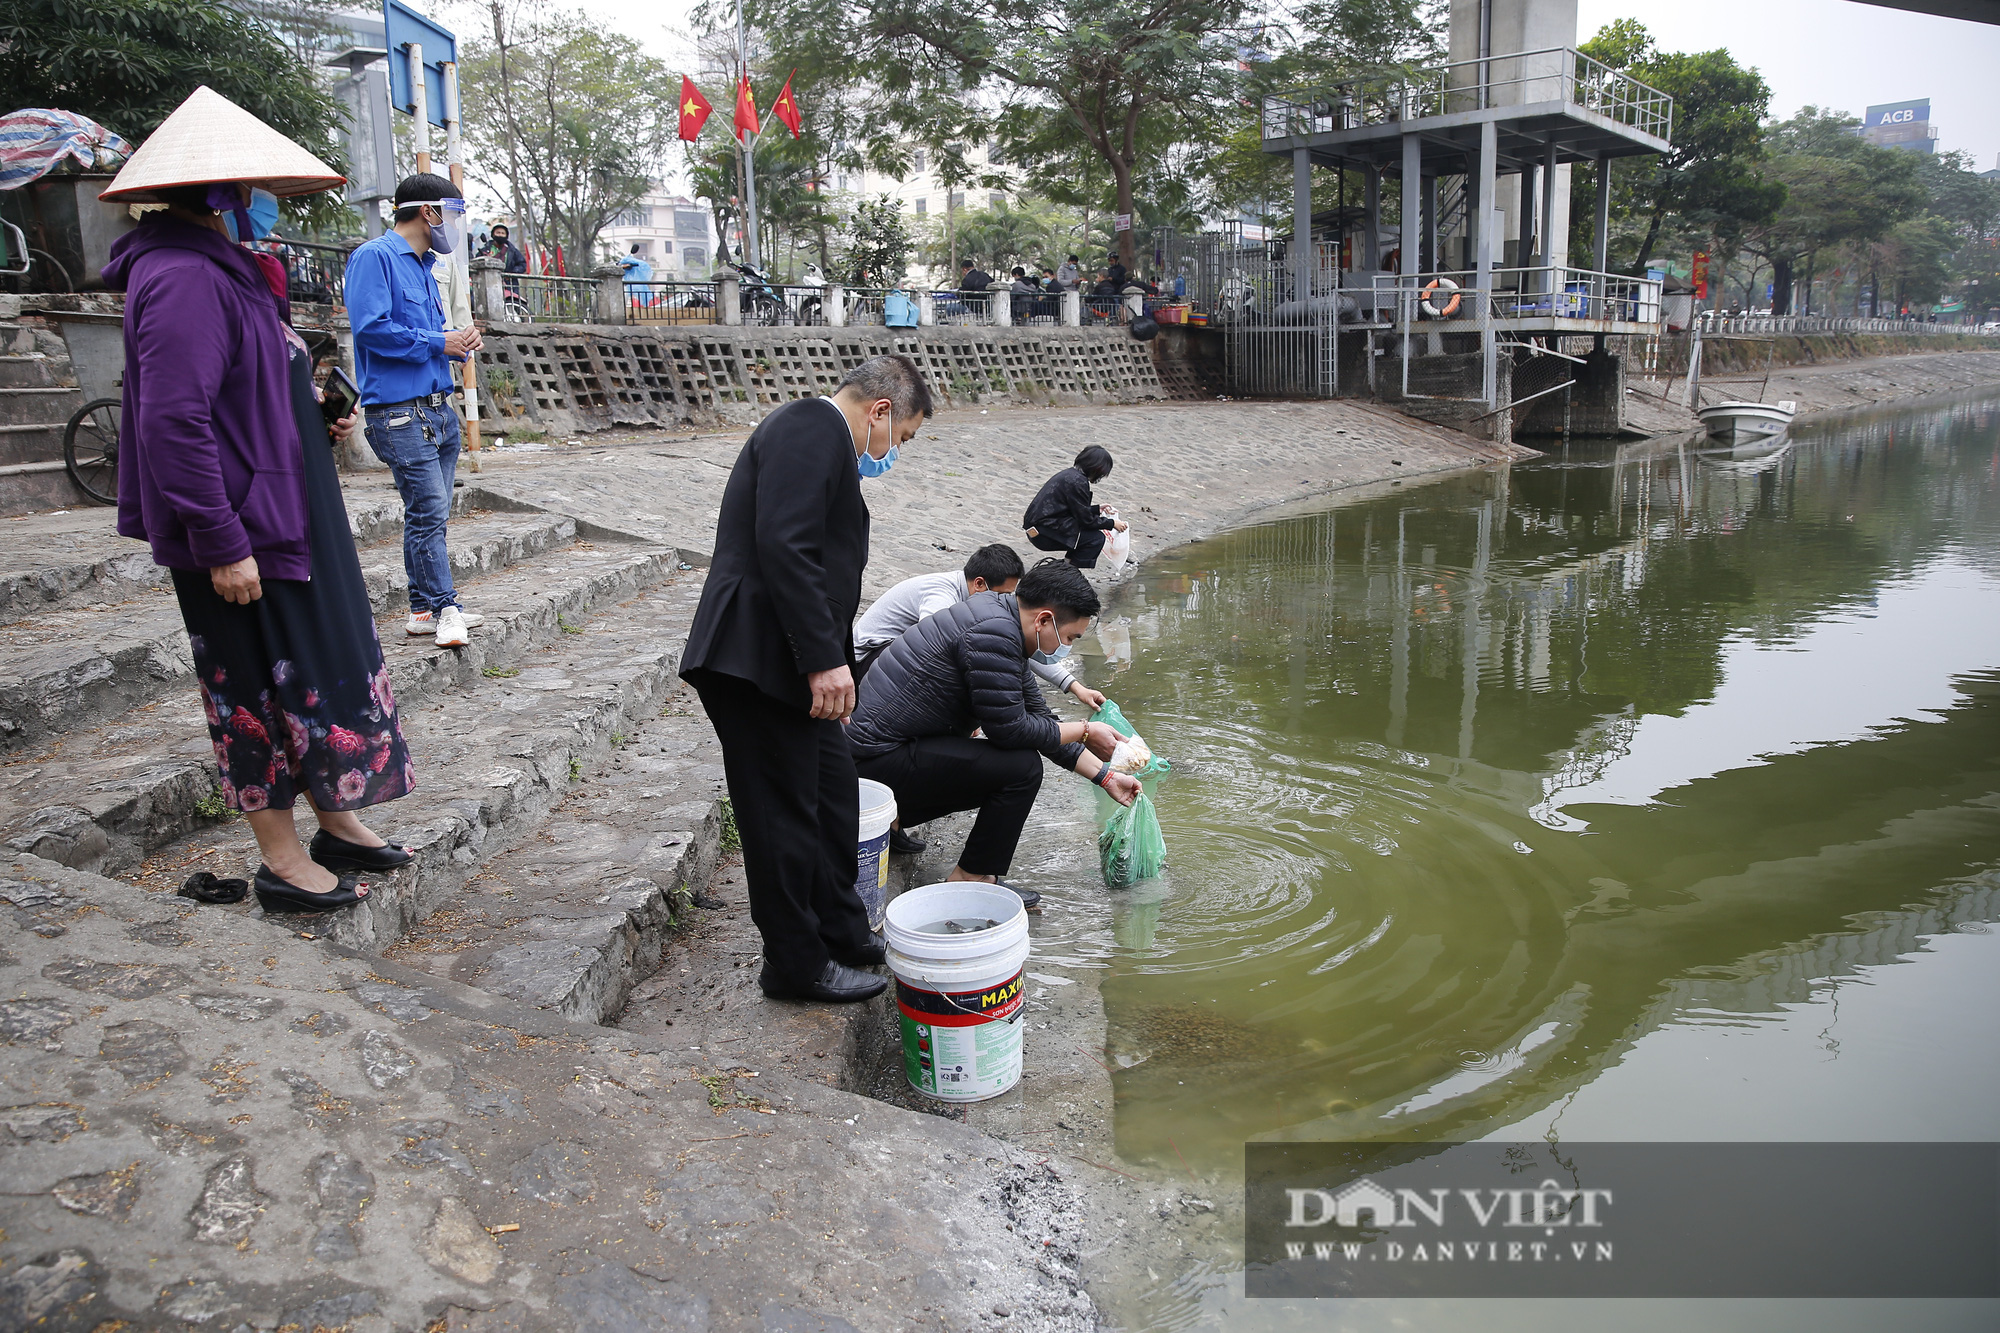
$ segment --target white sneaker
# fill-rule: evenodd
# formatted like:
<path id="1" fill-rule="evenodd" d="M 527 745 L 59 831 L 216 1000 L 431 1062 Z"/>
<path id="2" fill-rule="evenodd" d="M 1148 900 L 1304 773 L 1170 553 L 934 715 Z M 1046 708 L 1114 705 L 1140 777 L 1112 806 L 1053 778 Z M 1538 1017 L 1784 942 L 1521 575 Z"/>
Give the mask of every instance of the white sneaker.
<path id="1" fill-rule="evenodd" d="M 436 631 L 436 617 L 430 612 L 410 614 L 406 622 L 406 633 L 413 637 L 431 637 Z M 466 629 L 477 628 L 484 623 L 484 615 L 460 611 Z"/>
<path id="2" fill-rule="evenodd" d="M 439 647 L 463 647 L 469 642 L 468 619 L 457 606 L 446 606 L 436 617 L 435 641 Z"/>

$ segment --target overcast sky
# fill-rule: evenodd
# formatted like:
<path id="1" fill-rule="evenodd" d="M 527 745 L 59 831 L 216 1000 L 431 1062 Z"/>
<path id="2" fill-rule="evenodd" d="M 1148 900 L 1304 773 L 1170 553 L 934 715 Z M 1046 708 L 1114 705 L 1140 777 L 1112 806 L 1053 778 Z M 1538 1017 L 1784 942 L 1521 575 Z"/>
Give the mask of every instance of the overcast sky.
<path id="1" fill-rule="evenodd" d="M 1690 51 L 1726 47 L 1741 62 L 1759 69 L 1773 89 L 1771 113 L 1782 118 L 1809 104 L 1836 108 L 1859 116 L 1867 105 L 1929 97 L 1941 148 L 1972 152 L 1978 170 L 1994 168 L 2000 143 L 2000 27 L 1910 13 L 1846 0 L 1579 0 L 1579 40 L 1586 40 L 1604 24 L 1619 17 L 1636 18 L 1651 30 L 1663 50 Z M 690 54 L 684 35 L 690 0 L 584 0 L 585 7 L 639 40 L 660 57 L 679 68 Z M 800 99 L 807 117 L 812 113 L 809 94 Z"/>

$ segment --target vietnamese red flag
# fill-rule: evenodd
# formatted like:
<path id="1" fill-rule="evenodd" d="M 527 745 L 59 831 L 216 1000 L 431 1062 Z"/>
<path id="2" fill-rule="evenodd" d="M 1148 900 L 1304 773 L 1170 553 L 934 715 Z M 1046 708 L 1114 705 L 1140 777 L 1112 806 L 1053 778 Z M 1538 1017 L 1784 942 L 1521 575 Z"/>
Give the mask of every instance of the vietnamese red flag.
<path id="1" fill-rule="evenodd" d="M 679 139 L 686 141 L 695 141 L 712 111 L 712 106 L 699 91 L 688 77 L 684 75 L 679 105 Z"/>
<path id="2" fill-rule="evenodd" d="M 772 116 L 784 123 L 796 139 L 801 136 L 801 116 L 791 88 L 791 78 L 789 74 L 783 89 L 771 109 Z"/>
<path id="3" fill-rule="evenodd" d="M 758 134 L 760 127 L 749 79 L 745 75 L 740 77 L 734 117 L 735 136 L 741 141 L 746 134 Z"/>

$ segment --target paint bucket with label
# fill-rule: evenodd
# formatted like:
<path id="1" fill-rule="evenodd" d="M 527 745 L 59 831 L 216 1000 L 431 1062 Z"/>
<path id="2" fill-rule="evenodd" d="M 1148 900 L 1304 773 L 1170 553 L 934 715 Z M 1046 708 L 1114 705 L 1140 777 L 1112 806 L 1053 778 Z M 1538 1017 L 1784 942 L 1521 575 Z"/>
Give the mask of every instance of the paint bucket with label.
<path id="1" fill-rule="evenodd" d="M 912 1087 L 923 1094 L 946 1102 L 972 1102 L 999 1096 L 1018 1083 L 1022 1068 L 1023 970 L 1030 951 L 1027 914 L 1018 895 L 1006 888 L 976 883 L 941 883 L 908 890 L 889 904 L 886 915 L 887 960 L 895 979 L 906 1074 Z"/>
<path id="2" fill-rule="evenodd" d="M 888 844 L 891 827 L 896 818 L 896 804 L 893 791 L 884 784 L 865 779 L 859 779 L 859 821 L 856 888 L 867 910 L 870 929 L 878 932 L 883 925 L 889 865 Z"/>

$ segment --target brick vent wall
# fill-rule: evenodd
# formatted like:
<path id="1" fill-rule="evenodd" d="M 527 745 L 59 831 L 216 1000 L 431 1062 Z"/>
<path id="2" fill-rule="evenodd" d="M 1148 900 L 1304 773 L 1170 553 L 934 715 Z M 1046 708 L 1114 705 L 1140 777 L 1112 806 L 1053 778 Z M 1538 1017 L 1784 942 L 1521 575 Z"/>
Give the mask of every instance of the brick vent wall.
<path id="1" fill-rule="evenodd" d="M 1208 397 L 1180 339 L 1139 342 L 1121 330 L 968 328 L 774 328 L 703 326 L 680 329 L 491 324 L 479 357 L 487 428 L 503 434 L 510 421 L 563 434 L 616 427 L 704 425 L 754 420 L 784 402 L 832 392 L 848 369 L 875 355 L 898 351 L 916 360 L 936 394 L 957 405 L 984 403 L 1087 405 Z"/>

